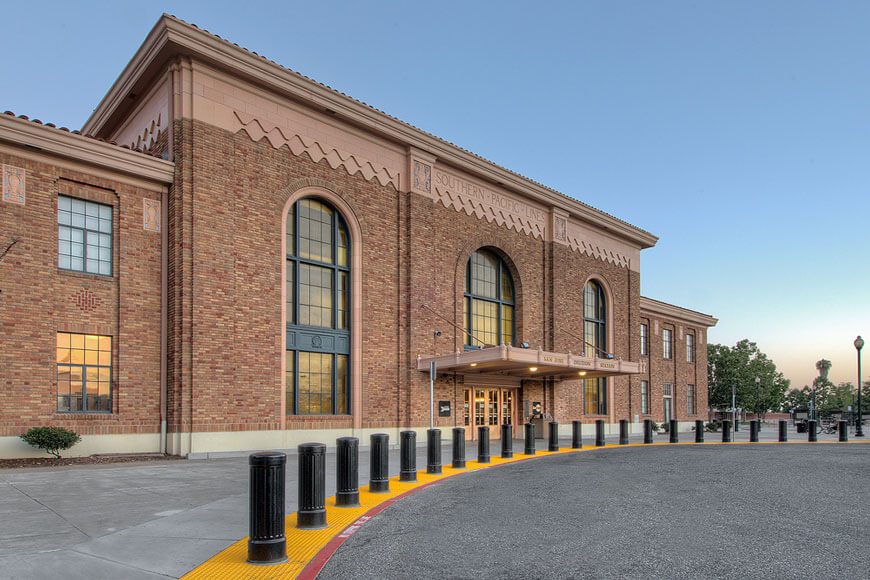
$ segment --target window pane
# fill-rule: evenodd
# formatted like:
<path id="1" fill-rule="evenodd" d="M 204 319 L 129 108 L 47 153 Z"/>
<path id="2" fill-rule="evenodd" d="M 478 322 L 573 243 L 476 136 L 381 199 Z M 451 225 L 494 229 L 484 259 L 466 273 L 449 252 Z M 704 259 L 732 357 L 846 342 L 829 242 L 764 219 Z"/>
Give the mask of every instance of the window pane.
<path id="1" fill-rule="evenodd" d="M 72 269 L 70 256 L 58 255 L 58 267 L 65 269 Z"/>
<path id="2" fill-rule="evenodd" d="M 299 219 L 300 233 L 300 241 L 299 256 L 303 258 L 333 264 L 332 231 L 332 225 L 333 211 L 326 205 L 316 200 L 310 199 L 304 199 L 298 203 L 300 215 Z"/>
<path id="3" fill-rule="evenodd" d="M 349 285 L 349 275 L 345 272 L 339 272 L 339 279 L 338 313 L 337 329 L 349 329 L 349 296 L 350 292 Z"/>
<path id="4" fill-rule="evenodd" d="M 299 357 L 298 388 L 300 414 L 332 414 L 333 373 L 332 368 L 333 355 L 320 353 L 300 352 Z"/>
<path id="5" fill-rule="evenodd" d="M 295 351 L 285 351 L 285 380 L 286 414 L 294 414 L 294 403 L 296 394 L 294 385 L 295 371 Z"/>
<path id="6" fill-rule="evenodd" d="M 295 204 L 292 204 L 288 211 L 286 219 L 286 251 L 289 256 L 295 255 Z"/>
<path id="7" fill-rule="evenodd" d="M 497 298 L 496 280 L 498 264 L 497 258 L 490 252 L 479 250 L 472 254 L 470 270 L 471 278 L 471 293 L 477 296 L 495 299 Z"/>
<path id="8" fill-rule="evenodd" d="M 69 197 L 63 196 L 58 196 L 58 206 L 59 210 L 63 210 L 68 211 L 71 209 L 71 201 Z"/>
<path id="9" fill-rule="evenodd" d="M 482 341 L 485 345 L 498 345 L 498 339 L 497 328 L 498 322 L 498 303 L 483 300 L 474 299 L 472 303 L 472 331 L 475 337 L 478 341 Z M 475 344 L 480 344 L 476 340 Z"/>
<path id="10" fill-rule="evenodd" d="M 336 414 L 348 414 L 348 406 L 347 402 L 349 395 L 349 378 L 348 357 L 345 355 L 337 355 L 337 367 L 336 376 L 337 380 L 336 409 Z"/>
<path id="11" fill-rule="evenodd" d="M 340 221 L 338 231 L 339 235 L 338 244 L 338 259 L 337 261 L 340 266 L 348 266 L 349 249 L 349 236 L 345 225 Z"/>
<path id="12" fill-rule="evenodd" d="M 513 285 L 509 271 L 503 263 L 502 265 L 501 288 L 501 299 L 505 302 L 513 303 L 514 298 Z"/>
<path id="13" fill-rule="evenodd" d="M 295 294 L 296 290 L 295 279 L 295 261 L 288 260 L 286 263 L 286 273 L 287 277 L 286 284 L 286 316 L 288 324 L 295 324 Z"/>
<path id="14" fill-rule="evenodd" d="M 333 290 L 332 277 L 333 269 L 305 264 L 300 264 L 299 301 L 299 323 L 305 325 L 332 328 L 332 302 Z"/>
<path id="15" fill-rule="evenodd" d="M 502 308 L 502 344 L 513 344 L 513 306 L 503 305 Z"/>

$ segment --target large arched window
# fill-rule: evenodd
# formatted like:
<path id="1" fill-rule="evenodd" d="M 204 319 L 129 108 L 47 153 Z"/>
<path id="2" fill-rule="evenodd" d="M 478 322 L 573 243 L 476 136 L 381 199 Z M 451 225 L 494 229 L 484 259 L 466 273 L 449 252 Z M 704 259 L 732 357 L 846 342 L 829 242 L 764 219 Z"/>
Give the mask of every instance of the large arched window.
<path id="1" fill-rule="evenodd" d="M 491 251 L 481 249 L 473 253 L 468 262 L 466 270 L 464 309 L 464 321 L 466 333 L 465 341 L 466 347 L 480 347 L 504 344 L 513 344 L 515 332 L 515 300 L 513 280 L 509 271 L 503 260 Z"/>
<path id="2" fill-rule="evenodd" d="M 339 213 L 332 206 L 313 198 L 303 198 L 292 205 L 287 213 L 286 238 L 286 393 L 288 414 L 313 415 L 350 414 L 349 372 L 350 368 L 350 244 L 347 226 Z"/>
<path id="3" fill-rule="evenodd" d="M 604 358 L 608 356 L 607 345 L 607 310 L 606 297 L 602 285 L 595 281 L 588 281 L 584 289 L 584 350 L 588 356 Z M 607 413 L 607 379 L 603 377 L 585 379 L 584 387 L 585 413 L 589 415 L 603 415 Z"/>
<path id="4" fill-rule="evenodd" d="M 584 290 L 584 349 L 588 356 L 605 358 L 607 353 L 606 300 L 602 286 L 597 281 L 588 281 Z"/>

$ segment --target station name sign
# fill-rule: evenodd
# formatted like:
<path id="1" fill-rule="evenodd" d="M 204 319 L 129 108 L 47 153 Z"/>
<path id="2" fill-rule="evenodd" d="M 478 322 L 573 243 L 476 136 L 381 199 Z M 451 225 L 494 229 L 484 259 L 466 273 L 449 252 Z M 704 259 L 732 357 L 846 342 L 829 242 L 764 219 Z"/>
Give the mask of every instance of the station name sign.
<path id="1" fill-rule="evenodd" d="M 499 193 L 482 186 L 436 169 L 434 173 L 434 182 L 437 189 L 445 190 L 477 201 L 481 203 L 498 209 L 523 219 L 527 219 L 540 223 L 545 222 L 545 213 L 540 210 L 518 200 Z"/>

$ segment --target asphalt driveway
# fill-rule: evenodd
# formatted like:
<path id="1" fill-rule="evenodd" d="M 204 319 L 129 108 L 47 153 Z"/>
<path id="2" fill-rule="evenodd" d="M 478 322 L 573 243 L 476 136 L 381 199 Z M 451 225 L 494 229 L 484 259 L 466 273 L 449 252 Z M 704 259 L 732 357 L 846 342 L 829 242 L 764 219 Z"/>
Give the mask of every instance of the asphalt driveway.
<path id="1" fill-rule="evenodd" d="M 613 449 L 551 457 L 456 477 L 422 490 L 391 506 L 351 536 L 322 571 L 320 578 L 806 578 L 870 578 L 870 531 L 870 445 L 683 446 Z"/>

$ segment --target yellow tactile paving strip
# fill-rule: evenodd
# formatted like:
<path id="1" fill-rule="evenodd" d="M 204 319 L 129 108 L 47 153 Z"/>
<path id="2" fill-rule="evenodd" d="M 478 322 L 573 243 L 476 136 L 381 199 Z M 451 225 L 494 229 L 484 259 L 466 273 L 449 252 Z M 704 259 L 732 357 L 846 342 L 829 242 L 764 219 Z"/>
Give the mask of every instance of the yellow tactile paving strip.
<path id="1" fill-rule="evenodd" d="M 361 526 L 378 512 L 402 496 L 433 483 L 459 474 L 552 455 L 616 448 L 661 446 L 674 445 L 665 441 L 651 444 L 633 443 L 626 445 L 608 444 L 602 447 L 587 446 L 580 449 L 562 448 L 557 452 L 538 450 L 535 456 L 527 456 L 515 450 L 513 458 L 507 460 L 493 454 L 491 464 L 481 464 L 474 460 L 468 460 L 466 469 L 455 469 L 445 464 L 442 474 L 428 474 L 423 470 L 417 472 L 418 482 L 402 482 L 396 477 L 390 478 L 390 493 L 370 493 L 367 486 L 360 487 L 360 508 L 335 507 L 335 497 L 326 499 L 327 520 L 328 527 L 318 530 L 301 530 L 296 527 L 296 513 L 286 516 L 287 563 L 267 566 L 260 566 L 247 563 L 247 537 L 236 542 L 182 577 L 187 580 L 202 579 L 270 579 L 297 578 L 301 575 L 313 577 L 327 560 L 322 557 L 315 563 L 315 558 L 330 544 L 335 548 Z M 777 441 L 763 441 L 758 443 L 709 441 L 703 445 L 737 445 L 782 444 Z M 682 441 L 680 445 L 699 445 L 693 441 Z M 816 443 L 839 443 L 835 441 L 824 440 Z M 790 441 L 786 444 L 808 443 L 802 441 Z M 849 443 L 870 443 L 865 441 L 849 441 Z M 314 569 L 308 564 L 318 564 Z"/>

